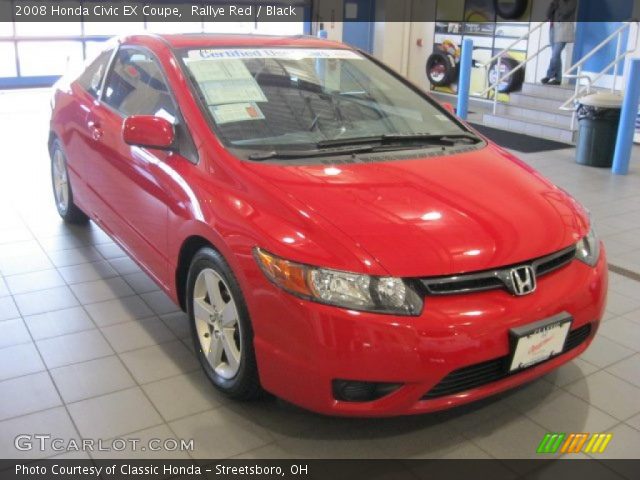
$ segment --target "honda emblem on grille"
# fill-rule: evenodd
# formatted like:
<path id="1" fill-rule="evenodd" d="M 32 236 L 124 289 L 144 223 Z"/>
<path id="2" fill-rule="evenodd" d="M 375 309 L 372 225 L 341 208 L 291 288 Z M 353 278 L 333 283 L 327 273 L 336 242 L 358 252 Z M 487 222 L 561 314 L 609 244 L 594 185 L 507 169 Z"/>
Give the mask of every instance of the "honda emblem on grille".
<path id="1" fill-rule="evenodd" d="M 534 271 L 532 267 L 527 265 L 511 269 L 509 273 L 509 277 L 511 282 L 511 289 L 514 294 L 520 296 L 532 293 L 536 288 L 536 280 Z"/>

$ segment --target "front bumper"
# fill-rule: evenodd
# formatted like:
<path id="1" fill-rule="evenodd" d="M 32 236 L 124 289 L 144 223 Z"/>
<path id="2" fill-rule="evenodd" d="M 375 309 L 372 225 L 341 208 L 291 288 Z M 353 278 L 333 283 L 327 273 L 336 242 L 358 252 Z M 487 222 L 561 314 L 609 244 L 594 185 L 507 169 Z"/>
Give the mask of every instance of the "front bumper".
<path id="1" fill-rule="evenodd" d="M 452 296 L 426 297 L 424 309 L 420 317 L 404 317 L 357 312 L 318 304 L 294 297 L 272 285 L 255 266 L 247 277 L 251 294 L 247 295 L 255 336 L 255 347 L 260 378 L 263 387 L 277 396 L 310 410 L 333 415 L 386 416 L 413 414 L 436 411 L 475 401 L 530 381 L 547 373 L 582 353 L 591 342 L 604 311 L 607 287 L 606 255 L 603 248 L 598 263 L 592 268 L 576 260 L 566 266 L 539 279 L 537 290 L 531 295 L 516 297 L 502 290 Z M 572 331 L 591 323 L 589 335 L 578 346 L 554 358 L 518 373 L 460 392 L 435 398 L 423 398 L 448 374 L 459 369 L 509 355 L 509 330 L 561 313 L 568 312 L 573 318 Z M 359 403 L 335 400 L 332 390 L 333 379 L 396 383 L 401 383 L 403 387 L 377 400 Z"/>

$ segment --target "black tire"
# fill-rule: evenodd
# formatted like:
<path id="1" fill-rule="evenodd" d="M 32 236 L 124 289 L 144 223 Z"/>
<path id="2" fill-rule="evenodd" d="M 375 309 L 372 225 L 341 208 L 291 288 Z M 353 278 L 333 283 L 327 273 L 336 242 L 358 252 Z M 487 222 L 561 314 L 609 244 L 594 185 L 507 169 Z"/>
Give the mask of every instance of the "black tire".
<path id="1" fill-rule="evenodd" d="M 187 311 L 191 328 L 192 338 L 197 357 L 206 375 L 216 388 L 230 398 L 243 401 L 256 399 L 262 397 L 264 393 L 260 385 L 253 343 L 253 331 L 245 300 L 236 278 L 228 264 L 218 252 L 210 247 L 204 247 L 197 252 L 192 260 L 187 279 L 186 298 Z M 194 312 L 194 288 L 199 274 L 206 269 L 212 269 L 223 279 L 231 294 L 231 300 L 235 302 L 238 313 L 238 320 L 241 326 L 240 331 L 242 348 L 238 371 L 233 378 L 225 378 L 217 373 L 207 359 L 206 355 L 203 351 L 198 334 Z"/>
<path id="2" fill-rule="evenodd" d="M 74 224 L 85 224 L 89 221 L 89 217 L 74 203 L 73 191 L 68 172 L 66 156 L 59 140 L 55 139 L 52 143 L 50 150 L 52 187 L 57 211 L 65 223 Z M 63 168 L 67 182 L 66 187 L 68 196 L 66 202 L 61 202 L 58 196 L 56 184 L 56 168 Z M 55 167 L 60 157 L 62 166 Z"/>
<path id="3" fill-rule="evenodd" d="M 525 76 L 525 68 L 521 68 L 503 82 L 500 86 L 498 90 L 501 93 L 509 93 L 520 90 L 524 82 Z M 501 68 L 500 77 L 518 67 L 519 63 L 517 60 L 509 57 L 504 57 L 500 60 Z M 491 65 L 489 72 L 489 80 L 492 84 L 497 77 L 497 61 L 494 61 Z"/>
<path id="4" fill-rule="evenodd" d="M 454 57 L 449 54 L 441 52 L 434 52 L 428 57 L 426 65 L 426 71 L 427 77 L 431 84 L 435 86 L 447 86 L 457 81 L 459 73 L 459 67 Z"/>
<path id="5" fill-rule="evenodd" d="M 520 19 L 525 13 L 528 7 L 528 0 L 513 0 L 509 1 L 501 0 L 494 0 L 494 7 L 497 14 L 500 18 L 509 20 L 516 19 Z"/>

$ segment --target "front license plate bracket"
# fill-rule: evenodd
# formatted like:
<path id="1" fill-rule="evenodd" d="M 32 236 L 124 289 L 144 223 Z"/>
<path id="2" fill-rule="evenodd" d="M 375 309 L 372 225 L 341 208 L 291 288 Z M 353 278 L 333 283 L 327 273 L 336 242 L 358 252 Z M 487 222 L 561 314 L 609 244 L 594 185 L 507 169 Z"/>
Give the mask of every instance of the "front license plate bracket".
<path id="1" fill-rule="evenodd" d="M 566 311 L 534 323 L 509 330 L 511 355 L 507 366 L 509 374 L 541 363 L 558 355 L 564 351 L 566 341 L 573 319 Z"/>

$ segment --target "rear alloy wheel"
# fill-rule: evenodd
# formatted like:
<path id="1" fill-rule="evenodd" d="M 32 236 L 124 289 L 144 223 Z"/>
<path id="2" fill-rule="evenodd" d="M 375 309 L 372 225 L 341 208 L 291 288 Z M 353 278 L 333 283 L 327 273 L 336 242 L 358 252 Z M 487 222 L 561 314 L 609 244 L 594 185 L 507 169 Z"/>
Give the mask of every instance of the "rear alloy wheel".
<path id="1" fill-rule="evenodd" d="M 66 158 L 59 142 L 55 140 L 52 146 L 51 153 L 51 159 L 52 185 L 56 207 L 59 214 L 65 222 L 74 224 L 85 223 L 90 219 L 74 204 L 73 195 L 69 178 Z"/>
<path id="2" fill-rule="evenodd" d="M 193 339 L 199 361 L 209 378 L 216 387 L 232 398 L 241 399 L 250 399 L 258 396 L 261 391 L 259 384 L 253 348 L 253 335 L 246 307 L 235 278 L 227 264 L 217 252 L 210 248 L 204 248 L 196 254 L 190 269 L 188 280 L 188 311 L 191 322 Z"/>

